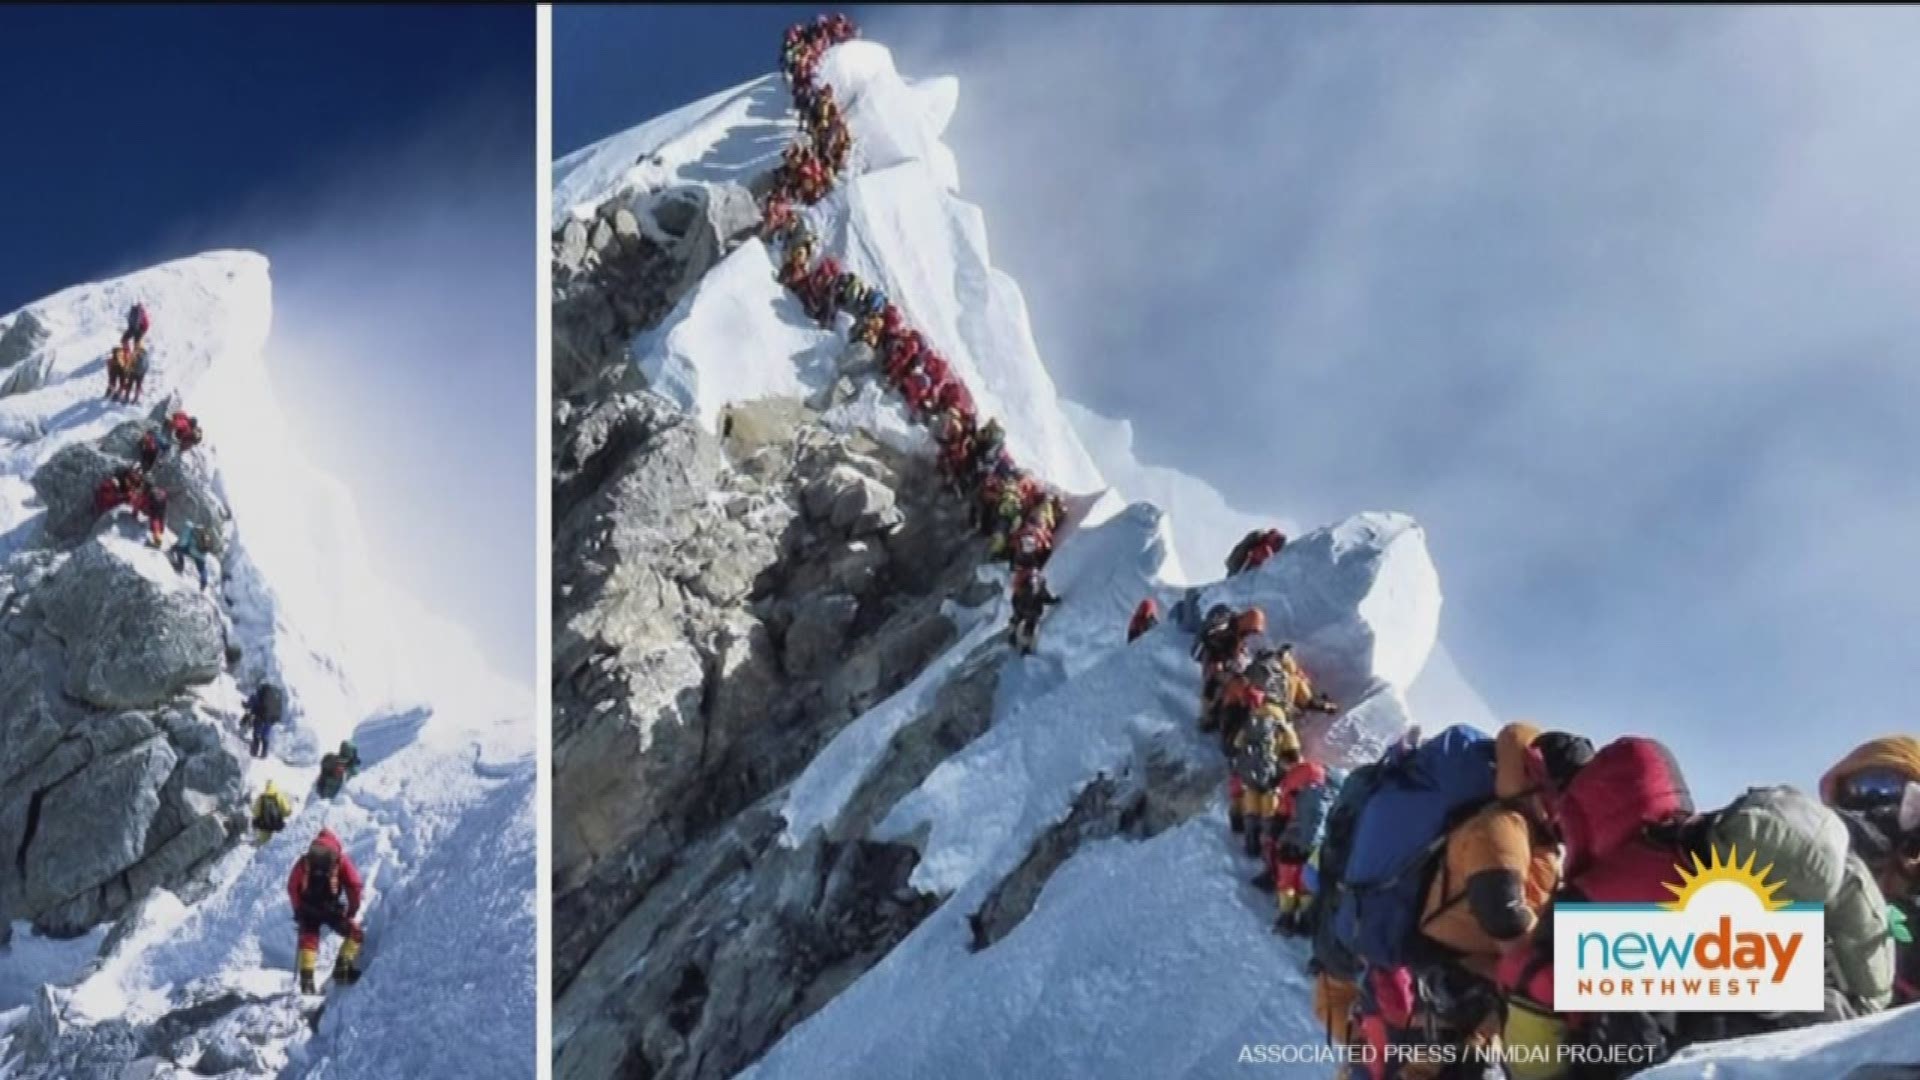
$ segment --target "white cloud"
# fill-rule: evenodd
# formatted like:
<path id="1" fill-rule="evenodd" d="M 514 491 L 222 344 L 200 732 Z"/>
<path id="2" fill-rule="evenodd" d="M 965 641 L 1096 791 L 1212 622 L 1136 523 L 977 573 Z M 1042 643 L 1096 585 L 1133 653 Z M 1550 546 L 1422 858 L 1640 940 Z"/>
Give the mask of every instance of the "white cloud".
<path id="1" fill-rule="evenodd" d="M 961 104 L 951 133 L 968 196 L 986 207 L 997 256 L 1027 291 L 1041 347 L 1068 395 L 1133 422 L 1139 456 L 1204 478 L 1236 506 L 1318 522 L 1372 506 L 1405 509 L 1426 522 L 1449 599 L 1443 632 L 1475 683 L 1504 710 L 1605 735 L 1643 729 L 1671 740 L 1709 800 L 1758 779 L 1806 782 L 1856 740 L 1911 725 L 1905 699 L 1920 628 L 1920 581 L 1903 564 L 1920 517 L 1910 463 L 1920 459 L 1920 305 L 1920 138 L 1920 77 L 1909 72 L 1920 16 L 1915 10 L 1410 9 L 1326 10 L 1127 9 L 902 12 L 873 27 L 913 73 L 961 75 Z"/>

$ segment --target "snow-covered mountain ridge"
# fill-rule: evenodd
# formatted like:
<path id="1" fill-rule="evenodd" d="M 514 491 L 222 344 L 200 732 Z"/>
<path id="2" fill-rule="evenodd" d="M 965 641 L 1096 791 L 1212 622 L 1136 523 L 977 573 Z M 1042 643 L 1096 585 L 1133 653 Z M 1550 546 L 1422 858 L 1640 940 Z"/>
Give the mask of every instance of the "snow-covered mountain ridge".
<path id="1" fill-rule="evenodd" d="M 686 540 L 642 548 L 667 528 L 638 494 L 714 477 L 715 501 L 774 509 L 786 496 L 747 481 L 787 451 L 754 435 L 763 410 L 813 406 L 801 426 L 906 452 L 926 444 L 886 391 L 843 374 L 844 335 L 818 327 L 774 278 L 777 261 L 738 208 L 763 186 L 793 128 L 777 77 L 745 84 L 575 153 L 555 165 L 556 303 L 613 313 L 557 330 L 556 348 L 598 362 L 654 395 L 643 431 L 618 451 L 572 456 L 618 477 L 577 510 L 609 535 L 608 550 L 580 548 L 581 560 L 634 561 L 642 549 L 672 572 L 596 593 L 573 608 L 581 668 L 563 672 L 573 710 L 613 717 L 634 761 L 663 769 L 659 784 L 703 804 L 699 816 L 664 809 L 600 833 L 588 884 L 560 898 L 559 936 L 592 922 L 563 962 L 554 1019 L 556 1076 L 1215 1076 L 1234 1067 L 1245 1044 L 1318 1043 L 1302 946 L 1269 933 L 1273 906 L 1227 838 L 1218 749 L 1193 731 L 1199 678 L 1180 629 L 1167 625 L 1127 647 L 1121 629 L 1142 595 L 1170 604 L 1197 580 L 1200 605 L 1258 603 L 1345 712 L 1307 732 L 1312 749 L 1332 761 L 1366 759 L 1416 718 L 1428 729 L 1488 719 L 1455 691 L 1420 713 L 1409 702 L 1435 654 L 1442 590 L 1419 526 L 1404 515 L 1374 512 L 1299 535 L 1262 571 L 1214 584 L 1178 564 L 1171 516 L 1112 490 L 1114 433 L 1070 416 L 1034 348 L 1017 287 L 990 263 L 981 213 L 958 196 L 958 169 L 939 137 L 959 98 L 953 80 L 906 81 L 879 44 L 852 41 L 820 64 L 854 133 L 854 161 L 831 195 L 805 214 L 825 253 L 886 292 L 952 361 L 987 415 L 1002 417 L 1021 465 L 1087 499 L 1088 513 L 1061 545 L 1047 574 L 1066 602 L 1047 616 L 1034 657 L 1005 653 L 1003 587 L 943 599 L 940 648 L 863 683 L 885 691 L 800 724 L 713 720 L 744 670 L 769 700 L 821 692 L 787 670 L 796 628 L 817 633 L 804 607 L 847 598 L 850 623 L 832 641 L 854 656 L 900 631 L 862 625 L 887 599 L 862 587 L 820 596 L 716 588 L 711 568 L 730 557 Z M 1884 1057 L 1893 1032 L 1920 1035 L 1908 1014 L 1691 1053 L 1660 1076 L 1747 1076 L 1766 1055 L 1803 1055 L 1824 1074 Z M 764 548 L 754 573 L 821 558 L 843 538 L 796 526 L 742 538 Z M 644 302 L 624 311 L 605 294 L 635 284 L 633 265 L 649 266 Z M 661 617 L 676 589 L 700 594 L 720 610 Z M 709 767 L 703 753 L 718 730 L 728 741 L 724 767 Z M 649 830 L 684 843 L 677 858 L 648 847 Z M 869 477 L 898 496 L 911 482 L 875 469 Z M 577 581 L 556 543 L 557 593 Z M 852 677 L 829 666 L 825 694 Z M 703 752 L 663 751 L 682 739 Z M 1316 1064 L 1281 1075 L 1325 1075 Z"/>
<path id="2" fill-rule="evenodd" d="M 36 607 L 62 595 L 36 586 L 34 574 L 83 566 L 99 592 L 96 618 L 48 613 L 72 662 L 113 615 L 123 580 L 149 582 L 149 622 L 134 622 L 91 662 L 116 679 L 144 638 L 164 643 L 181 612 L 206 621 L 213 651 L 186 665 L 162 666 L 151 694 L 173 745 L 194 747 L 159 788 L 197 810 L 208 856 L 155 880 L 129 879 L 130 903 L 100 910 L 109 919 L 75 940 L 53 941 L 20 921 L 0 959 L 0 1076 L 506 1076 L 531 1074 L 534 1057 L 534 742 L 531 689 L 493 675 L 465 634 L 382 581 L 359 533 L 353 497 L 290 446 L 268 375 L 273 348 L 268 261 L 250 252 L 214 252 L 60 292 L 0 319 L 8 391 L 0 400 L 0 558 L 12 583 L 15 634 L 30 633 Z M 294 935 L 284 885 L 293 862 L 323 825 L 340 836 L 368 879 L 366 979 L 322 1002 L 292 994 Z M 201 419 L 207 441 L 154 473 L 171 491 L 168 544 L 188 514 L 223 540 L 209 591 L 139 541 L 144 531 L 123 513 L 91 517 L 93 476 L 123 465 L 150 414 L 176 405 Z M 151 368 L 141 405 L 107 402 L 104 358 L 136 300 L 152 313 Z M 268 760 L 251 760 L 235 725 L 244 695 L 263 678 L 285 685 L 289 710 Z M 365 767 L 334 803 L 309 794 L 320 754 L 349 736 L 359 744 Z M 271 779 L 295 800 L 287 829 L 258 849 L 247 840 L 247 802 Z M 76 741 L 129 721 L 72 694 L 38 698 Z M 174 828 L 166 814 L 107 818 L 139 848 Z M 76 816 L 65 858 L 92 835 Z"/>

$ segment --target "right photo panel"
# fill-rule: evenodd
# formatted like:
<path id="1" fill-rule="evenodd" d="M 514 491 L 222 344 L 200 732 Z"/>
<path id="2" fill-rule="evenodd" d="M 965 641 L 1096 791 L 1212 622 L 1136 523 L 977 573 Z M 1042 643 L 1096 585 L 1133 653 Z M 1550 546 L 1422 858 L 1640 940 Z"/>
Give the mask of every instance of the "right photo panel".
<path id="1" fill-rule="evenodd" d="M 1896 570 L 1920 519 L 1911 463 L 1920 459 L 1920 212 L 1915 10 L 1109 7 L 560 7 L 552 11 L 552 1075 L 558 1080 L 843 1080 L 1273 1076 L 1441 1080 L 1920 1077 L 1920 725 L 1899 698 L 1920 645 L 1920 590 Z"/>

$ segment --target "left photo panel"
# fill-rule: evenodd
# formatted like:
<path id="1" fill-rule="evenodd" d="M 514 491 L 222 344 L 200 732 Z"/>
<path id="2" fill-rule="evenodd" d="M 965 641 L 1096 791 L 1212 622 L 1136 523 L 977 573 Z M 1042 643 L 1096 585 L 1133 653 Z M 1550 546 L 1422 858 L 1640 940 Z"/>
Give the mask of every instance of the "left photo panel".
<path id="1" fill-rule="evenodd" d="M 537 1047 L 536 750 L 536 10 L 530 6 L 264 7 L 79 6 L 0 9 L 8 145 L 0 192 L 0 1077 L 532 1078 Z"/>

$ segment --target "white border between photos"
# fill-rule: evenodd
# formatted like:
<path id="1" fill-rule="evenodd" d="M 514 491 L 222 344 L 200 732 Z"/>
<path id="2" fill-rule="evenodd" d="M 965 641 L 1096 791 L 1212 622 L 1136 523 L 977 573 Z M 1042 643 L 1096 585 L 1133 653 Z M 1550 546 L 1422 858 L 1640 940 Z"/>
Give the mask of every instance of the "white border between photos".
<path id="1" fill-rule="evenodd" d="M 551 4 L 541 3 L 536 10 L 536 197 L 534 258 L 536 262 L 536 376 L 533 414 L 536 432 L 535 474 L 536 630 L 535 699 L 537 751 L 536 805 L 538 849 L 536 865 L 537 959 L 537 1073 L 540 1080 L 548 1080 L 552 1072 L 552 773 L 552 717 L 551 690 L 552 636 L 552 503 L 549 464 L 551 457 L 551 282 L 550 236 L 552 135 Z"/>

